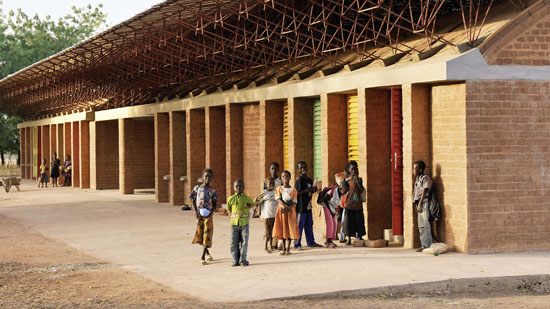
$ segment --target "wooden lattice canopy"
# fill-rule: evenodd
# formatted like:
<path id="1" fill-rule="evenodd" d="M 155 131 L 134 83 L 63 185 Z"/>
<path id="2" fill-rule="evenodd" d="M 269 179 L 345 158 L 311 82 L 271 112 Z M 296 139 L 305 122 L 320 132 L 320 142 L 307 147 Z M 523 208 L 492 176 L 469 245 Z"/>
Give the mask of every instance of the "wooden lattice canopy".
<path id="1" fill-rule="evenodd" d="M 341 56 L 352 53 L 365 60 L 378 58 L 376 54 L 371 52 L 373 46 L 390 47 L 398 53 L 412 53 L 419 52 L 415 47 L 406 45 L 403 39 L 413 36 L 425 38 L 427 45 L 438 44 L 454 45 L 437 33 L 440 21 L 450 15 L 461 16 L 469 44 L 475 45 L 484 22 L 491 8 L 499 0 L 323 0 L 311 1 L 250 0 L 170 0 L 156 6 L 119 25 L 14 74 L 0 81 L 0 109 L 28 119 L 77 110 L 99 110 L 154 102 L 165 97 L 185 96 L 224 90 L 253 82 L 258 85 L 276 81 L 278 77 L 299 72 L 307 74 L 323 68 L 340 66 L 347 63 Z M 528 5 L 527 0 L 505 0 L 520 10 Z"/>

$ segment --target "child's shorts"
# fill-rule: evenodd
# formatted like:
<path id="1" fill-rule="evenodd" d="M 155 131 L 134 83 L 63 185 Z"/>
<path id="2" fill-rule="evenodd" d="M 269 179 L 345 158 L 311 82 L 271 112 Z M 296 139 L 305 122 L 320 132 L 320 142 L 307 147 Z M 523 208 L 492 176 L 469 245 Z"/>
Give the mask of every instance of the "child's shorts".
<path id="1" fill-rule="evenodd" d="M 48 178 L 47 174 L 43 173 L 45 174 L 41 174 L 41 178 L 40 182 L 42 183 L 46 183 L 48 182 Z"/>
<path id="2" fill-rule="evenodd" d="M 275 219 L 276 218 L 268 218 L 264 219 L 265 230 L 265 234 L 266 238 L 272 238 L 272 233 L 274 225 Z"/>

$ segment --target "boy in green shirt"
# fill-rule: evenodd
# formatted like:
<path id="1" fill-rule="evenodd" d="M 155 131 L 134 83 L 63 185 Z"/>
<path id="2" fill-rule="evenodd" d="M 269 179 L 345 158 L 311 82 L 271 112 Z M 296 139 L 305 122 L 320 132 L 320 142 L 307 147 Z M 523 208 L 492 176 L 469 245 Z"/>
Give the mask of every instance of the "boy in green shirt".
<path id="1" fill-rule="evenodd" d="M 229 197 L 227 204 L 227 210 L 230 215 L 230 222 L 232 235 L 231 242 L 232 266 L 248 266 L 249 264 L 246 258 L 249 234 L 249 218 L 250 208 L 255 206 L 254 201 L 248 196 L 243 193 L 244 189 L 244 181 L 238 178 L 234 183 L 234 188 L 235 194 Z"/>

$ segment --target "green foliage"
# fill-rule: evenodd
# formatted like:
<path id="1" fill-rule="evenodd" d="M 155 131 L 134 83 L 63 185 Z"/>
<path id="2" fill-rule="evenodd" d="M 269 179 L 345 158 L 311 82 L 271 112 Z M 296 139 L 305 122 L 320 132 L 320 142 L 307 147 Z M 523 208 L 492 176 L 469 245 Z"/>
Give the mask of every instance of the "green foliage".
<path id="1" fill-rule="evenodd" d="M 11 117 L 6 114 L 0 113 L 0 154 L 8 153 L 17 154 L 19 149 L 19 132 L 17 128 L 17 124 L 20 120 L 16 117 Z"/>
<path id="2" fill-rule="evenodd" d="M 94 8 L 90 5 L 83 8 L 72 7 L 72 12 L 54 22 L 48 15 L 43 20 L 37 15 L 30 17 L 20 10 L 8 12 L 7 16 L 0 12 L 0 79 L 71 46 L 91 36 L 100 27 L 106 23 L 106 15 L 101 11 L 102 5 Z"/>
<path id="3" fill-rule="evenodd" d="M 103 5 L 96 7 L 88 6 L 81 8 L 72 7 L 72 13 L 60 18 L 56 21 L 47 16 L 43 19 L 37 15 L 30 17 L 19 9 L 15 12 L 11 11 L 6 14 L 2 11 L 2 1 L 0 0 L 0 80 L 16 72 L 39 61 L 57 53 L 91 36 L 101 27 L 106 25 L 106 16 L 101 10 Z M 19 134 L 16 124 L 21 120 L 0 112 L 0 155 L 8 152 L 17 154 L 19 147 Z M 3 104 L 0 100 L 0 110 Z"/>

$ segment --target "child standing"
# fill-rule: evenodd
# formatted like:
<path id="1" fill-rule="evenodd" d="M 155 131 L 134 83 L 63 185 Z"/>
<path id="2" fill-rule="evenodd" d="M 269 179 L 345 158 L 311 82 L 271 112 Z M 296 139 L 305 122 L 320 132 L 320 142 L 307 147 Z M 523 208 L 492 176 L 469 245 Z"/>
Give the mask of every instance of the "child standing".
<path id="1" fill-rule="evenodd" d="M 244 189 L 244 181 L 238 178 L 234 183 L 234 188 L 235 194 L 229 197 L 227 204 L 227 210 L 230 214 L 230 222 L 232 235 L 231 242 L 232 266 L 248 266 L 249 264 L 246 258 L 247 256 L 247 250 L 249 234 L 249 220 L 250 208 L 256 206 L 253 200 L 248 196 L 243 193 Z"/>
<path id="2" fill-rule="evenodd" d="M 335 248 L 338 246 L 332 241 L 336 238 L 338 230 L 338 221 L 337 217 L 339 210 L 342 197 L 346 192 L 342 188 L 342 184 L 345 183 L 344 178 L 339 174 L 335 174 L 336 181 L 336 185 L 329 187 L 324 188 L 318 195 L 317 204 L 323 205 L 323 209 L 326 223 L 326 240 L 325 247 L 330 248 Z"/>
<path id="3" fill-rule="evenodd" d="M 364 214 L 363 213 L 363 203 L 360 197 L 361 193 L 365 190 L 362 183 L 362 180 L 359 176 L 359 172 L 357 162 L 351 160 L 346 167 L 345 170 L 347 176 L 346 180 L 349 186 L 349 192 L 342 208 L 345 208 L 343 227 L 344 233 L 348 238 L 347 245 L 351 245 L 351 237 L 354 237 L 360 241 L 364 235 L 366 235 Z"/>
<path id="4" fill-rule="evenodd" d="M 279 187 L 282 183 L 280 177 L 278 176 L 279 170 L 279 165 L 277 162 L 273 162 L 269 164 L 270 177 L 274 179 L 274 188 L 275 188 Z M 254 211 L 254 218 L 260 217 L 262 208 L 257 207 Z M 267 189 L 267 183 L 264 181 L 263 187 L 264 191 Z"/>
<path id="5" fill-rule="evenodd" d="M 416 161 L 413 165 L 413 171 L 415 178 L 413 197 L 414 205 L 417 211 L 417 216 L 420 240 L 422 246 L 416 252 L 421 252 L 426 248 L 430 247 L 433 241 L 432 237 L 430 220 L 430 211 L 429 207 L 430 203 L 430 195 L 433 182 L 431 178 L 424 173 L 426 166 L 423 161 Z"/>
<path id="6" fill-rule="evenodd" d="M 296 220 L 296 213 L 297 193 L 296 189 L 290 186 L 291 173 L 285 170 L 282 174 L 282 186 L 275 189 L 275 196 L 278 202 L 278 206 L 275 218 L 275 222 L 274 226 L 275 236 L 278 240 L 283 240 L 282 245 L 281 255 L 290 255 L 290 246 L 291 240 L 295 240 L 298 239 L 298 230 Z"/>
<path id="7" fill-rule="evenodd" d="M 261 217 L 264 221 L 265 229 L 265 244 L 264 251 L 267 253 L 272 253 L 273 248 L 272 239 L 273 239 L 272 235 L 275 218 L 276 213 L 278 205 L 275 196 L 275 179 L 272 177 L 267 177 L 264 185 L 266 188 L 263 193 L 259 195 L 256 199 L 256 204 L 259 204 L 261 209 Z M 268 250 L 268 242 L 270 248 Z"/>
<path id="8" fill-rule="evenodd" d="M 213 214 L 216 208 L 218 195 L 214 188 L 210 186 L 210 183 L 213 178 L 213 173 L 211 169 L 205 169 L 203 172 L 203 184 L 195 186 L 189 197 L 192 201 L 192 206 L 198 220 L 197 224 L 196 233 L 192 242 L 194 244 L 203 244 L 203 250 L 201 260 L 201 265 L 206 265 L 208 261 L 212 261 L 213 259 L 209 252 L 208 248 L 211 248 L 212 244 L 213 229 L 214 225 L 213 220 Z"/>
<path id="9" fill-rule="evenodd" d="M 45 184 L 46 189 L 47 188 L 48 180 L 47 170 L 48 170 L 47 166 L 47 162 L 45 158 L 44 158 L 42 163 L 40 166 L 40 184 L 43 189 Z"/>
<path id="10" fill-rule="evenodd" d="M 295 186 L 297 193 L 297 204 L 296 208 L 299 233 L 298 239 L 295 243 L 295 247 L 297 250 L 301 250 L 302 231 L 305 229 L 306 240 L 308 247 L 323 247 L 316 243 L 314 238 L 312 208 L 311 204 L 312 194 L 316 192 L 317 188 L 314 184 L 313 180 L 307 176 L 307 172 L 308 168 L 306 163 L 303 161 L 297 162 L 297 167 L 300 174 L 296 181 Z"/>

